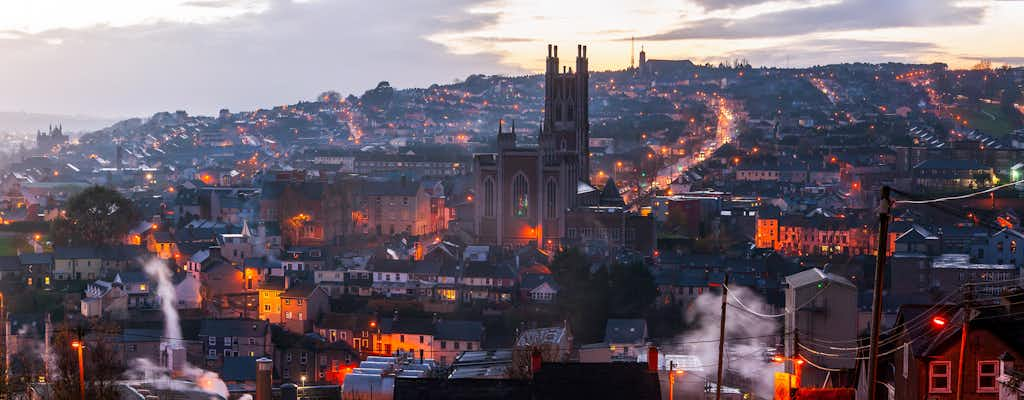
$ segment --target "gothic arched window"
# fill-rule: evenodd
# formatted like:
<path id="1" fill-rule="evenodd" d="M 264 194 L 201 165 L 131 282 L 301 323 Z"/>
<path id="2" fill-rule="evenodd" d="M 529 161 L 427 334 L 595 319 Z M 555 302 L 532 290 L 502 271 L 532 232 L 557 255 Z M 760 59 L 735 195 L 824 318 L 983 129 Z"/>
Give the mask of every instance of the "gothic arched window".
<path id="1" fill-rule="evenodd" d="M 487 178 L 484 183 L 484 217 L 494 217 L 495 213 L 495 185 L 493 179 Z"/>
<path id="2" fill-rule="evenodd" d="M 529 189 L 527 180 L 525 174 L 519 173 L 514 177 L 512 185 L 513 201 L 513 212 L 516 217 L 526 217 L 528 214 L 528 207 Z"/>
<path id="3" fill-rule="evenodd" d="M 553 219 L 557 217 L 557 182 L 553 179 L 547 181 L 546 188 L 546 213 L 548 219 Z"/>

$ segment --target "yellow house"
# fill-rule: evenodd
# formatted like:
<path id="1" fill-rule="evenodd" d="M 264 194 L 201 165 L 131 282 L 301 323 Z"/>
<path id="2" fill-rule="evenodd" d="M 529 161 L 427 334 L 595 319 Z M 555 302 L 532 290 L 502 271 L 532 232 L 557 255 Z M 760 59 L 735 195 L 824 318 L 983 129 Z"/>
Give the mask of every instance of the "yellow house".
<path id="1" fill-rule="evenodd" d="M 87 247 L 55 247 L 53 255 L 54 261 L 54 268 L 53 275 L 56 280 L 93 280 L 99 278 L 102 267 L 100 254 L 95 248 Z"/>

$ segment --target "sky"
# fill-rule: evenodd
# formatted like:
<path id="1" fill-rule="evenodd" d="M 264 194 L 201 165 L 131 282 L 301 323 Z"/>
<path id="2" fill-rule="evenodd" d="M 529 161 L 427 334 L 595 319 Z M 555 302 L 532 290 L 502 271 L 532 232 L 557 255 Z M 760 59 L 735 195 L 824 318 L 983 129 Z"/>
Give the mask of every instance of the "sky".
<path id="1" fill-rule="evenodd" d="M 621 69 L 629 66 L 631 44 L 653 59 L 686 59 L 711 63 L 742 58 L 756 66 L 801 66 L 848 62 L 945 62 L 956 68 L 968 68 L 984 58 L 996 65 L 1024 65 L 1019 39 L 1024 36 L 1024 0 L 408 0 L 0 0 L 0 111 L 20 111 L 116 117 L 147 116 L 160 111 L 182 110 L 209 115 L 224 107 L 237 111 L 293 103 L 329 90 L 358 94 L 384 80 L 401 88 L 451 82 L 475 73 L 515 75 L 542 71 L 547 42 L 562 46 L 565 60 L 571 59 L 576 43 L 587 44 L 591 70 Z"/>

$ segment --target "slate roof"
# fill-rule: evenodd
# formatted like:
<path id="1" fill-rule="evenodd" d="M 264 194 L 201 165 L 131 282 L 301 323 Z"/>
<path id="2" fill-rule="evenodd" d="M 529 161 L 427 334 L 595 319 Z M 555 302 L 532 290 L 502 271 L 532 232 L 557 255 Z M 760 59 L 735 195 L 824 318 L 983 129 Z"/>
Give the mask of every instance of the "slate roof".
<path id="1" fill-rule="evenodd" d="M 256 380 L 256 361 L 259 357 L 238 356 L 240 357 L 225 357 L 219 375 L 221 379 L 228 382 L 235 381 L 242 381 L 247 382 Z"/>
<path id="2" fill-rule="evenodd" d="M 824 272 L 817 268 L 811 268 L 786 277 L 785 279 L 790 288 L 798 288 L 824 281 L 841 284 L 852 288 L 856 288 L 855 285 L 845 278 L 834 274 Z"/>
<path id="3" fill-rule="evenodd" d="M 91 247 L 61 247 L 59 246 L 54 248 L 54 259 L 80 259 L 99 258 L 98 254 L 95 248 Z"/>
<path id="4" fill-rule="evenodd" d="M 373 261 L 371 261 L 369 270 L 376 272 L 405 273 L 412 273 L 414 269 L 413 262 L 408 260 L 392 260 L 375 257 Z"/>
<path id="5" fill-rule="evenodd" d="M 470 341 L 482 342 L 484 334 L 484 327 L 482 323 L 478 321 L 454 320 L 440 320 L 435 325 L 435 339 Z"/>
<path id="6" fill-rule="evenodd" d="M 0 256 L 0 271 L 11 272 L 18 272 L 24 270 L 20 260 L 19 256 Z"/>
<path id="7" fill-rule="evenodd" d="M 53 253 L 24 253 L 19 256 L 20 261 L 22 265 L 42 265 L 53 266 Z"/>
<path id="8" fill-rule="evenodd" d="M 261 337 L 265 335 L 269 326 L 268 322 L 252 319 L 202 319 L 199 332 L 199 336 L 208 336 L 223 337 L 227 336 L 238 337 Z"/>
<path id="9" fill-rule="evenodd" d="M 647 326 L 645 319 L 607 319 L 604 341 L 607 343 L 641 343 L 646 340 Z"/>

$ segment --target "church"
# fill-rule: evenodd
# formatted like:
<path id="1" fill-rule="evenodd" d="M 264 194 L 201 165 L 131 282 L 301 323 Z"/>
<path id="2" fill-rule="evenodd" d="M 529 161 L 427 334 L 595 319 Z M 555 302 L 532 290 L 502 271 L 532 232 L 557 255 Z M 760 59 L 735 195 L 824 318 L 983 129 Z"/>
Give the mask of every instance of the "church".
<path id="1" fill-rule="evenodd" d="M 586 46 L 578 45 L 574 69 L 565 66 L 559 71 L 558 46 L 548 45 L 544 84 L 545 93 L 542 123 L 538 138 L 539 146 L 518 146 L 514 123 L 508 131 L 498 122 L 498 153 L 475 155 L 475 229 L 479 243 L 512 246 L 534 243 L 540 246 L 549 247 L 560 244 L 565 235 L 567 213 L 578 207 L 596 205 L 601 195 L 590 183 L 589 148 L 589 72 Z"/>

